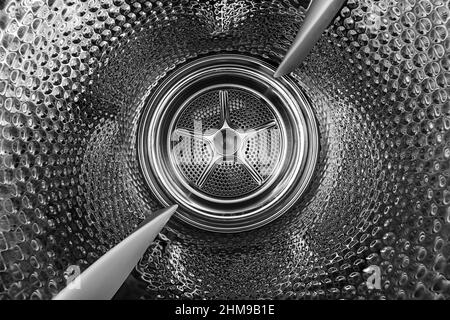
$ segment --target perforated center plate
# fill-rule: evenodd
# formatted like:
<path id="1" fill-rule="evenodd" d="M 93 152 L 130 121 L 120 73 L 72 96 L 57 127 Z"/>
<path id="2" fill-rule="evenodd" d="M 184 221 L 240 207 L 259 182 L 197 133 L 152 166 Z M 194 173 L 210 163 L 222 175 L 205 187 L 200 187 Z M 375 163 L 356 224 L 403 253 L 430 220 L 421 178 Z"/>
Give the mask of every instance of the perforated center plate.
<path id="1" fill-rule="evenodd" d="M 219 89 L 213 89 L 192 98 L 176 121 L 173 133 L 172 148 L 172 153 L 177 168 L 190 185 L 207 194 L 218 197 L 239 197 L 256 190 L 264 184 L 272 174 L 279 163 L 282 146 L 280 127 L 275 113 L 271 111 L 272 107 L 261 97 L 244 89 L 226 87 Z"/>

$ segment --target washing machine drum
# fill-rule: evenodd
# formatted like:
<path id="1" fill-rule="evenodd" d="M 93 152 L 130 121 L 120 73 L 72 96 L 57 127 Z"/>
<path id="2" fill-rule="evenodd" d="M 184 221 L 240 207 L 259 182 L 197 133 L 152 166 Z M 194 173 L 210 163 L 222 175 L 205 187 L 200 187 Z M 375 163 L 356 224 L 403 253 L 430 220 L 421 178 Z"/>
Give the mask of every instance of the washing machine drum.
<path id="1" fill-rule="evenodd" d="M 277 79 L 272 76 L 293 41 L 308 8 L 309 0 L 188 1 L 62 0 L 9 0 L 0 2 L 0 299 L 51 299 L 66 286 L 68 269 L 85 269 L 136 229 L 139 223 L 158 209 L 177 203 L 179 209 L 136 266 L 116 297 L 150 299 L 229 299 L 233 298 L 298 299 L 450 299 L 450 274 L 450 2 L 425 0 L 347 0 L 305 61 L 293 73 Z"/>

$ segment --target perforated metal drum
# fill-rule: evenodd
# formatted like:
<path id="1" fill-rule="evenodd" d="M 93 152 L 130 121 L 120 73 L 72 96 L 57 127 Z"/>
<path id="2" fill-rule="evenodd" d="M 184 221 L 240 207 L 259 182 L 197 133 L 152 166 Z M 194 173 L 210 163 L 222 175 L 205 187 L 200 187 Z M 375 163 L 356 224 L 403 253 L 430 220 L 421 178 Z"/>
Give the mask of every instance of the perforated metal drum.
<path id="1" fill-rule="evenodd" d="M 316 164 L 319 147 L 316 121 L 308 101 L 295 83 L 287 80 L 277 81 L 272 77 L 274 67 L 258 59 L 227 54 L 198 59 L 169 76 L 157 92 L 149 98 L 141 123 L 139 148 L 141 165 L 150 186 L 164 204 L 180 203 L 179 217 L 189 223 L 207 230 L 229 232 L 248 230 L 268 223 L 288 210 L 307 188 Z"/>

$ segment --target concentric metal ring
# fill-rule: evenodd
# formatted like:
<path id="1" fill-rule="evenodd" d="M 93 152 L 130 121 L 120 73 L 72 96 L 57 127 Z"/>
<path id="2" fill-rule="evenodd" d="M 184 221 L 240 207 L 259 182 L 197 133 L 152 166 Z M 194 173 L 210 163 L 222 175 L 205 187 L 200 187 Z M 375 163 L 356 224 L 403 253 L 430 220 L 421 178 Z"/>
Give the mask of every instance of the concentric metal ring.
<path id="1" fill-rule="evenodd" d="M 178 217 L 184 221 L 207 230 L 223 232 L 234 232 L 253 229 L 271 221 L 285 212 L 297 201 L 305 190 L 312 176 L 318 153 L 318 133 L 314 117 L 308 102 L 296 85 L 287 78 L 277 79 L 272 78 L 274 68 L 260 60 L 251 57 L 238 55 L 215 55 L 191 62 L 169 76 L 147 102 L 140 124 L 138 147 L 141 168 L 152 191 L 164 205 L 179 203 Z"/>

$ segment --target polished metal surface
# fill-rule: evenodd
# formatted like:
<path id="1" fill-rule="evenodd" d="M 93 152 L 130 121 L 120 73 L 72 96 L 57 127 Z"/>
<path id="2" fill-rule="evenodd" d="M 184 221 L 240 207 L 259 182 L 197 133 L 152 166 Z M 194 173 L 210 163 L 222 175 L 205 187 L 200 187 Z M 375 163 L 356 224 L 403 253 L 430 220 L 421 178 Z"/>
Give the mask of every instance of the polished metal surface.
<path id="1" fill-rule="evenodd" d="M 292 81 L 272 79 L 273 67 L 259 59 L 229 54 L 223 54 L 194 60 L 167 78 L 156 93 L 149 98 L 140 125 L 138 150 L 142 169 L 155 195 L 165 204 L 180 203 L 178 218 L 203 229 L 221 232 L 238 232 L 262 226 L 286 212 L 302 195 L 309 183 L 315 168 L 319 148 L 317 127 L 310 105 L 298 87 Z"/>
<path id="2" fill-rule="evenodd" d="M 283 146 L 278 121 L 263 97 L 256 96 L 251 92 L 241 88 L 225 87 L 220 89 L 216 87 L 192 98 L 180 116 L 172 132 L 172 159 L 190 183 L 202 191 L 213 196 L 231 198 L 242 196 L 257 189 L 271 177 L 275 169 L 282 169 L 277 166 Z M 211 125 L 211 118 L 214 122 L 219 119 L 218 123 Z"/>
<path id="3" fill-rule="evenodd" d="M 84 271 L 133 232 L 140 222 L 168 204 L 179 204 L 179 210 L 145 252 L 125 284 L 135 283 L 122 298 L 157 299 L 450 299 L 450 77 L 450 0 L 346 0 L 299 67 L 279 79 L 272 78 L 305 20 L 310 0 L 213 0 L 209 1 L 59 0 L 0 0 L 0 299 L 52 299 L 66 287 L 66 272 Z M 253 99 L 266 98 L 256 106 L 273 112 L 280 135 L 280 155 L 267 157 L 271 175 L 259 185 L 230 195 L 218 188 L 204 189 L 197 184 L 198 173 L 188 175 L 173 157 L 173 147 L 179 144 L 169 138 L 181 118 L 182 105 L 192 96 L 202 96 L 204 88 L 213 92 L 245 93 Z M 239 130 L 256 116 L 242 116 L 243 122 L 214 136 L 215 145 L 191 148 L 202 162 L 210 159 L 206 152 L 230 156 L 237 149 Z M 319 139 L 317 161 L 307 161 L 306 144 L 313 135 L 292 138 L 307 131 L 294 111 L 299 109 L 313 112 Z M 190 88 L 194 76 L 208 75 L 193 72 L 194 64 L 210 60 L 212 71 L 223 65 L 231 67 L 217 73 L 218 82 L 207 81 Z M 308 164 L 316 164 L 309 184 L 301 180 Z M 219 58 L 231 54 L 238 57 L 232 64 Z M 158 123 L 145 115 L 150 111 L 162 121 Z M 180 104 L 170 102 L 180 92 Z M 219 116 L 213 130 L 221 129 Z M 261 152 L 259 143 L 251 148 Z M 278 168 L 293 172 L 284 174 Z"/>
<path id="4" fill-rule="evenodd" d="M 299 67 L 315 45 L 331 22 L 347 0 L 312 0 L 310 5 L 307 11 L 301 27 L 294 41 L 274 74 L 276 78 L 287 74 Z"/>
<path id="5" fill-rule="evenodd" d="M 133 233 L 101 257 L 87 269 L 69 282 L 65 288 L 53 299 L 56 300 L 110 300 L 116 293 L 144 253 L 164 227 L 176 210 L 178 206 L 174 205 L 154 213 L 152 217 L 143 222 Z"/>

